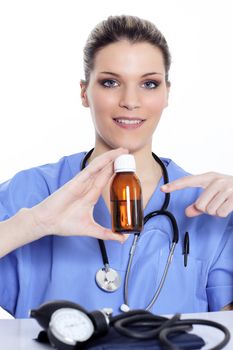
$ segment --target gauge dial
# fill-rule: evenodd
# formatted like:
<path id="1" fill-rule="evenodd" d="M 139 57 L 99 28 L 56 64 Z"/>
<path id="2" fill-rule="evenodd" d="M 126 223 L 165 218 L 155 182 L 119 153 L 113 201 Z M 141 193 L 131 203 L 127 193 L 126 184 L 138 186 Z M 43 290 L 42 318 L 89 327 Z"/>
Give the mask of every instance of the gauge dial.
<path id="1" fill-rule="evenodd" d="M 62 308 L 55 311 L 52 315 L 51 320 L 49 326 L 52 333 L 57 339 L 65 343 L 70 345 L 74 345 L 78 342 L 83 342 L 87 340 L 91 337 L 94 332 L 94 327 L 92 322 L 90 318 L 83 312 L 79 310 L 68 308 Z"/>

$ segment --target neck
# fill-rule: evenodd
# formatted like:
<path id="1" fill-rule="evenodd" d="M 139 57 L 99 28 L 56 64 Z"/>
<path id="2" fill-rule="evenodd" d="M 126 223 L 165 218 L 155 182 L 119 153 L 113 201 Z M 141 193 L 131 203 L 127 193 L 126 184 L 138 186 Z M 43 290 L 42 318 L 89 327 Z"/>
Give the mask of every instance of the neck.
<path id="1" fill-rule="evenodd" d="M 152 152 L 151 145 L 146 145 L 146 146 L 140 149 L 130 151 L 130 154 L 134 155 L 136 163 L 136 172 L 138 176 L 142 182 L 147 182 L 156 177 L 156 178 L 160 178 L 161 174 L 161 169 L 159 165 L 154 159 L 152 155 Z M 96 144 L 94 150 L 91 155 L 89 159 L 89 163 L 90 162 L 95 158 L 100 155 L 112 149 L 112 148 L 102 144 Z"/>
<path id="2" fill-rule="evenodd" d="M 136 173 L 140 180 L 142 187 L 143 201 L 144 209 L 147 204 L 157 185 L 162 175 L 162 171 L 160 166 L 154 159 L 152 155 L 151 145 L 146 145 L 145 147 L 138 150 L 133 150 L 129 153 L 134 155 L 136 163 Z M 95 148 L 93 152 L 90 157 L 89 161 L 91 161 L 96 157 L 107 151 L 113 149 L 101 144 L 96 143 Z M 110 181 L 103 191 L 102 195 L 108 208 L 110 208 L 109 195 L 109 189 Z"/>

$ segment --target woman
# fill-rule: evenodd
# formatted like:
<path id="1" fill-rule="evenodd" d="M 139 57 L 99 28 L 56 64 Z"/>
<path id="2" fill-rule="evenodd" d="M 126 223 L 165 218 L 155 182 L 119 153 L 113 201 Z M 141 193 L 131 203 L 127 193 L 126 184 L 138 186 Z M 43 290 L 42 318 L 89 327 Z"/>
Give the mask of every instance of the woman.
<path id="1" fill-rule="evenodd" d="M 167 44 L 163 36 L 154 25 L 147 21 L 128 16 L 118 16 L 109 18 L 97 26 L 90 35 L 84 50 L 85 80 L 81 82 L 81 95 L 83 106 L 90 108 L 96 133 L 94 150 L 88 154 L 83 164 L 85 152 L 62 158 L 57 164 L 46 165 L 19 173 L 8 183 L 1 185 L 0 194 L 2 219 L 12 216 L 21 208 L 34 206 L 62 186 L 77 174 L 87 163 L 91 163 L 99 156 L 110 150 L 123 147 L 135 156 L 137 170 L 142 186 L 144 205 L 144 215 L 161 207 L 164 200 L 164 193 L 180 189 L 172 194 L 168 210 L 176 217 L 180 233 L 180 237 L 169 272 L 162 290 L 155 304 L 151 307 L 151 311 L 157 313 L 196 312 L 221 309 L 233 300 L 233 262 L 231 253 L 233 237 L 232 227 L 233 221 L 232 215 L 227 215 L 233 211 L 232 177 L 213 173 L 191 177 L 171 160 L 162 159 L 170 178 L 174 182 L 160 189 L 163 182 L 161 166 L 152 156 L 152 137 L 164 109 L 167 105 L 170 86 L 169 80 L 170 56 Z M 0 305 L 18 317 L 26 317 L 29 309 L 34 308 L 46 300 L 57 299 L 69 299 L 79 303 L 88 309 L 94 309 L 109 306 L 117 313 L 124 302 L 124 288 L 122 283 L 119 289 L 113 293 L 105 292 L 98 287 L 95 280 L 96 272 L 103 267 L 103 263 L 98 241 L 92 237 L 92 228 L 81 237 L 74 237 L 74 227 L 67 231 L 68 237 L 57 236 L 62 233 L 54 226 L 53 235 L 45 229 L 45 236 L 36 232 L 34 236 L 37 240 L 20 248 L 5 256 L 0 263 L 0 276 L 5 276 L 0 285 Z M 172 238 L 172 232 L 169 221 L 164 217 L 154 217 L 146 224 L 141 234 L 130 274 L 128 291 L 130 308 L 146 308 L 153 297 L 163 274 Z M 106 241 L 106 249 L 111 267 L 118 271 L 123 281 L 133 240 L 132 234 L 122 246 L 113 241 Z M 93 214 L 96 222 L 105 227 L 110 227 L 109 200 L 109 183 L 106 178 L 106 184 L 99 199 L 95 205 Z M 190 249 L 186 268 L 184 264 L 183 248 L 185 232 L 189 232 Z M 49 218 L 44 219 L 44 211 L 42 216 L 36 218 L 44 228 L 48 224 Z M 28 242 L 33 239 L 29 235 Z"/>

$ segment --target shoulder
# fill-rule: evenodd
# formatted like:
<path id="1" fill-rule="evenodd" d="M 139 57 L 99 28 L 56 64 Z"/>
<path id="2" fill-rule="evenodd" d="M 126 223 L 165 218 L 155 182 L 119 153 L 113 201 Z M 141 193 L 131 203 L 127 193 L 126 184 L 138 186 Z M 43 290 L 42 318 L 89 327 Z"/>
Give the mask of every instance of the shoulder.
<path id="1" fill-rule="evenodd" d="M 85 152 L 62 157 L 58 162 L 46 164 L 19 172 L 11 179 L 0 185 L 0 203 L 2 207 L 8 208 L 9 215 L 12 215 L 22 207 L 30 207 L 36 204 L 48 196 L 59 188 L 76 175 L 80 170 L 80 164 Z"/>

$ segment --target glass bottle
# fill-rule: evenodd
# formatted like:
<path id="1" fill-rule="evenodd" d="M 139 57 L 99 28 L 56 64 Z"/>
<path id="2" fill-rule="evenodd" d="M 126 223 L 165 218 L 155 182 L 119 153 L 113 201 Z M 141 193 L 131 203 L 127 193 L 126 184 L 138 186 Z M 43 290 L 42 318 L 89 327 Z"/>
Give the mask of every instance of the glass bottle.
<path id="1" fill-rule="evenodd" d="M 111 212 L 112 220 L 112 231 L 119 233 L 132 233 L 141 232 L 143 228 L 143 215 L 142 194 L 140 182 L 138 178 L 135 173 L 136 168 L 134 156 L 129 154 L 127 155 L 122 155 L 117 158 L 114 163 L 114 168 L 115 174 L 111 184 L 110 193 Z"/>

